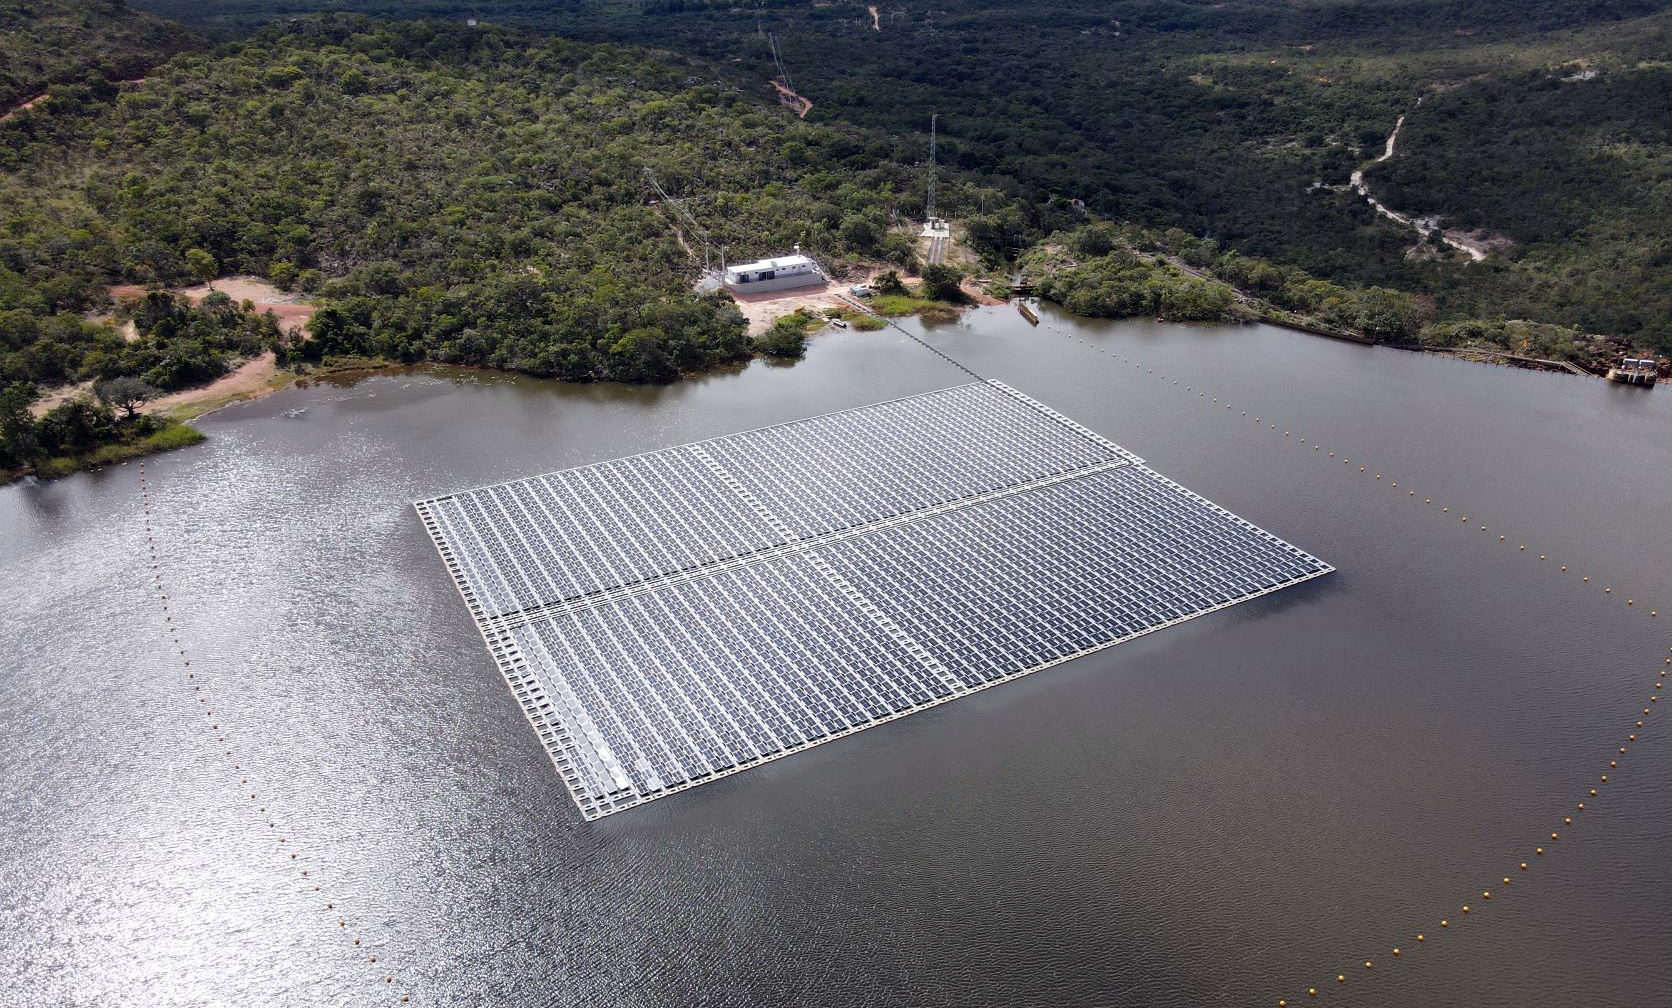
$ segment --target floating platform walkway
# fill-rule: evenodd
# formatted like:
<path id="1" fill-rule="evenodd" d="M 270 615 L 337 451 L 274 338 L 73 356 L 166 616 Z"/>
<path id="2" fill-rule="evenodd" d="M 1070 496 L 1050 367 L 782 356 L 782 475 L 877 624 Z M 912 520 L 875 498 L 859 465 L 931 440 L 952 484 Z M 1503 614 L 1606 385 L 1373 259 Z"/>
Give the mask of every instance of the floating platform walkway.
<path id="1" fill-rule="evenodd" d="M 596 819 L 1327 573 L 1332 567 L 1151 471 L 1142 459 L 1002 383 L 982 381 L 839 413 L 422 501 L 415 506 L 492 654 L 586 819 Z"/>

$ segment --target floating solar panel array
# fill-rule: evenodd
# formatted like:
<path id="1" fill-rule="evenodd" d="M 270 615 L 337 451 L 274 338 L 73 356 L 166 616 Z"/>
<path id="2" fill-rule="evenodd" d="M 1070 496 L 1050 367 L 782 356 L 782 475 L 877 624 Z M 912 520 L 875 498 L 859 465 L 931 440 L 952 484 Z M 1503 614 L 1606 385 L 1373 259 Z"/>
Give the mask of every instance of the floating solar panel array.
<path id="1" fill-rule="evenodd" d="M 1000 382 L 981 382 L 821 417 L 427 500 L 415 505 L 494 657 L 586 818 L 591 820 L 1325 573 L 1330 566 L 1160 476 L 1137 457 Z"/>

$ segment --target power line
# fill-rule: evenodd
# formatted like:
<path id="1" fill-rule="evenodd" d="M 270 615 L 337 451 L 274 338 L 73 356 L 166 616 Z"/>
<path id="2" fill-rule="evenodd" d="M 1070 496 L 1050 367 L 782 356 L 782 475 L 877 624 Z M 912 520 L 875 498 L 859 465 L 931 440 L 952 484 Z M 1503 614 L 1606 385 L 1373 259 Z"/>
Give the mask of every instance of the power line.
<path id="1" fill-rule="evenodd" d="M 787 90 L 794 91 L 794 85 L 782 61 L 773 33 L 769 32 L 767 36 L 772 56 L 781 82 Z"/>
<path id="2" fill-rule="evenodd" d="M 927 193 L 927 208 L 926 212 L 928 223 L 932 226 L 936 219 L 935 206 L 937 174 L 938 113 L 931 115 L 931 143 L 929 161 L 929 173 Z"/>
<path id="3" fill-rule="evenodd" d="M 662 188 L 653 172 L 648 166 L 643 166 L 642 172 L 647 182 L 662 204 L 668 207 L 674 215 L 690 232 L 703 251 L 705 276 L 712 272 L 712 236 L 699 224 L 682 203 L 672 197 Z"/>

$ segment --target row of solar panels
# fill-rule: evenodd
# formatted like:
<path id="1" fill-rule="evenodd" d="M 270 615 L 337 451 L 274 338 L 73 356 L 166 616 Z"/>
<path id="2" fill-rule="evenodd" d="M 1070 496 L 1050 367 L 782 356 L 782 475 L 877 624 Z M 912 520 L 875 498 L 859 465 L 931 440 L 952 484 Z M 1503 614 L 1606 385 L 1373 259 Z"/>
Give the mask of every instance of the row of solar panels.
<path id="1" fill-rule="evenodd" d="M 653 590 L 511 631 L 520 648 L 546 675 L 562 677 L 632 780 L 633 799 L 713 776 L 1323 573 L 1328 566 L 1257 533 L 1223 512 L 1171 492 L 1147 469 L 1133 465 L 951 512 L 694 582 Z M 821 574 L 817 561 L 827 564 L 887 621 L 879 624 Z M 928 663 L 913 658 L 889 633 L 890 624 L 929 655 Z M 594 770 L 600 802 L 609 797 L 608 775 Z"/>
<path id="2" fill-rule="evenodd" d="M 1135 460 L 1117 447 L 1058 422 L 1043 407 L 1003 386 L 984 382 L 826 416 L 438 498 L 419 505 L 463 549 L 485 558 L 497 573 L 479 586 L 479 603 L 488 615 L 502 615 L 753 553 L 773 545 L 824 534 L 1102 463 Z M 752 510 L 727 480 L 705 463 L 705 455 L 770 513 L 770 520 Z"/>

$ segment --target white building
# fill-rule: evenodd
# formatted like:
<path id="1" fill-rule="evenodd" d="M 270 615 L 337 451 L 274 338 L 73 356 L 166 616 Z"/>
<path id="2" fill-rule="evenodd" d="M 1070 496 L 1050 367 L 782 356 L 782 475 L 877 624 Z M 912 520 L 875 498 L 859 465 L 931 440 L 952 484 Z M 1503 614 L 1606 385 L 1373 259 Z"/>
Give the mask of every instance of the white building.
<path id="1" fill-rule="evenodd" d="M 827 280 L 816 263 L 805 255 L 796 254 L 726 267 L 723 283 L 735 292 L 745 294 L 780 290 L 822 284 Z"/>

